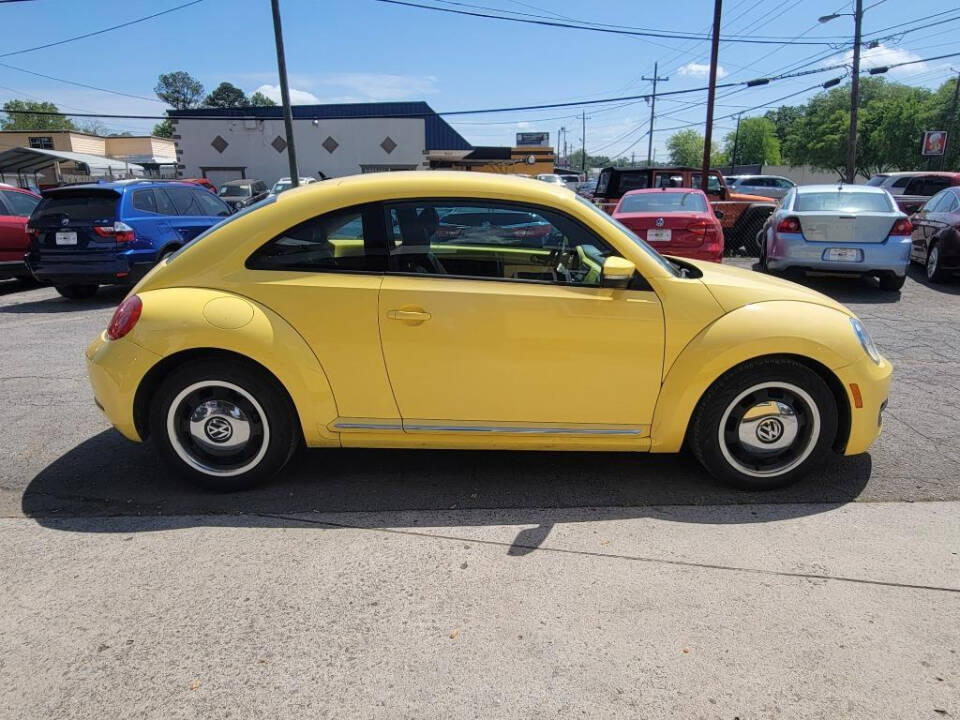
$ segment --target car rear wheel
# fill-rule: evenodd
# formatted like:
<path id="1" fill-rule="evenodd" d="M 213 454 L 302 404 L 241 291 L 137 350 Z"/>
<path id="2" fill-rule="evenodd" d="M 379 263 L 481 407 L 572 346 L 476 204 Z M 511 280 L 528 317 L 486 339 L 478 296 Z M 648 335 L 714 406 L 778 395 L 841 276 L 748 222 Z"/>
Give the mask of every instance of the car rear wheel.
<path id="1" fill-rule="evenodd" d="M 946 275 L 941 266 L 939 244 L 936 242 L 932 242 L 928 249 L 925 269 L 928 280 L 932 282 L 942 282 L 946 279 Z"/>
<path id="2" fill-rule="evenodd" d="M 830 389 L 819 375 L 801 363 L 787 359 L 768 359 L 745 364 L 727 373 L 715 382 L 702 398 L 693 418 L 690 444 L 695 455 L 709 472 L 722 481 L 741 489 L 760 490 L 782 487 L 801 477 L 829 451 L 837 432 L 837 406 Z"/>
<path id="3" fill-rule="evenodd" d="M 151 436 L 161 458 L 171 467 L 191 481 L 208 489 L 227 491 L 249 488 L 269 479 L 281 470 L 296 450 L 300 436 L 295 426 L 296 414 L 289 399 L 273 378 L 251 367 L 212 360 L 199 360 L 179 368 L 162 382 L 153 399 L 150 416 Z"/>
<path id="4" fill-rule="evenodd" d="M 87 299 L 92 297 L 97 293 L 99 285 L 93 284 L 81 284 L 79 285 L 59 285 L 55 286 L 56 291 L 62 296 L 69 299 Z"/>

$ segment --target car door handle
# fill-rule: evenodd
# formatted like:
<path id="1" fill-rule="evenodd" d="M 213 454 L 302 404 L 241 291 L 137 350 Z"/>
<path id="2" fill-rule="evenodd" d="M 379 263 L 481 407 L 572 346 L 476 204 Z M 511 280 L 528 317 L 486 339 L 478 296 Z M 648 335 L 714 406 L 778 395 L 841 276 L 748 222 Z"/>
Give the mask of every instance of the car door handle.
<path id="1" fill-rule="evenodd" d="M 418 324 L 426 321 L 432 318 L 430 312 L 410 310 L 401 310 L 395 309 L 387 312 L 388 319 L 397 320 L 405 322 Z"/>

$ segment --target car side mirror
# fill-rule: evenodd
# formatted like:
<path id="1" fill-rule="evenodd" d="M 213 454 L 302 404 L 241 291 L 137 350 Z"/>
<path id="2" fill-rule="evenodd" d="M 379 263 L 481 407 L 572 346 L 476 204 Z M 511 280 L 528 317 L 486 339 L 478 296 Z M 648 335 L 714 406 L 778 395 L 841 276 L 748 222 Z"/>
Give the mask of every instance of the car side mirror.
<path id="1" fill-rule="evenodd" d="M 624 289 L 628 287 L 636 272 L 636 267 L 634 263 L 624 258 L 617 256 L 613 256 L 606 258 L 604 262 L 601 273 L 601 286 L 609 288 Z"/>
<path id="2" fill-rule="evenodd" d="M 714 212 L 716 218 L 719 219 L 723 219 L 724 217 L 724 212 L 718 209 L 715 209 Z"/>

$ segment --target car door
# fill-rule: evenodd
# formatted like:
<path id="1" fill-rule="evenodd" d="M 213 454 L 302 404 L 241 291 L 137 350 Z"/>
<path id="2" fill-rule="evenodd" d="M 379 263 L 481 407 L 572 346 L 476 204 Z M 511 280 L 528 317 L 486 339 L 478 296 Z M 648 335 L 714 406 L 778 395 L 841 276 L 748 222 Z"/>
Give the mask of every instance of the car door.
<path id="1" fill-rule="evenodd" d="M 205 209 L 204 200 L 200 194 L 206 191 L 184 185 L 171 185 L 162 189 L 170 198 L 178 214 L 170 217 L 171 224 L 178 235 L 181 242 L 186 243 L 218 222 L 221 218 L 211 217 Z M 224 217 L 230 214 L 228 208 Z M 219 203 L 219 199 L 211 198 Z"/>
<path id="2" fill-rule="evenodd" d="M 379 312 L 384 359 L 406 432 L 495 433 L 566 436 L 616 435 L 639 438 L 647 434 L 660 384 L 664 338 L 662 310 L 658 297 L 640 279 L 634 289 L 620 290 L 600 287 L 600 271 L 605 257 L 615 254 L 609 244 L 569 216 L 540 207 L 470 199 L 453 201 L 412 201 L 386 205 L 387 228 L 393 228 L 389 268 L 380 293 Z M 504 211 L 522 212 L 552 227 L 539 249 L 503 236 L 493 216 Z M 490 212 L 489 232 L 455 236 L 437 233 L 441 218 L 454 214 L 473 214 Z"/>
<path id="3" fill-rule="evenodd" d="M 378 298 L 386 264 L 386 244 L 382 230 L 382 215 L 379 205 L 360 205 L 324 213 L 286 228 L 254 252 L 246 262 L 247 272 L 227 281 L 227 287 L 268 307 L 290 322 L 310 346 L 321 364 L 333 391 L 339 416 L 331 425 L 330 430 L 344 433 L 401 430 L 399 415 L 384 365 L 379 331 Z"/>
<path id="4" fill-rule="evenodd" d="M 0 190 L 0 262 L 12 262 L 21 263 L 28 246 L 27 236 L 25 230 L 27 219 L 40 200 L 31 194 L 9 190 Z"/>
<path id="5" fill-rule="evenodd" d="M 911 222 L 914 226 L 911 241 L 911 258 L 919 262 L 925 262 L 927 255 L 927 246 L 933 230 L 931 226 L 937 207 L 944 198 L 946 191 L 942 191 L 929 200 L 915 213 L 911 217 Z"/>

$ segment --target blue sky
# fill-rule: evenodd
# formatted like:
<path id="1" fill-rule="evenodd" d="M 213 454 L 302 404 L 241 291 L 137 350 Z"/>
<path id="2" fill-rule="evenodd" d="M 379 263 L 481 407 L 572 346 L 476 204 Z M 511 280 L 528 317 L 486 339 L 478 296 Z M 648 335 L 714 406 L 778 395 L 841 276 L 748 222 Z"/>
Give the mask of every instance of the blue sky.
<path id="1" fill-rule="evenodd" d="M 671 77 L 660 89 L 669 91 L 705 86 L 709 46 L 705 41 L 631 37 L 472 18 L 391 5 L 369 0 L 281 0 L 290 82 L 296 102 L 349 102 L 383 100 L 426 100 L 438 111 L 562 102 L 636 94 L 650 89 L 640 76 L 652 74 L 654 62 L 660 62 L 660 75 Z M 124 29 L 44 50 L 0 57 L 0 63 L 150 99 L 159 73 L 186 69 L 209 89 L 225 79 L 248 91 L 276 92 L 276 65 L 269 0 L 205 0 L 197 5 Z M 102 28 L 180 4 L 185 0 L 35 0 L 0 5 L 5 53 Z M 469 4 L 541 16 L 696 33 L 710 30 L 712 0 L 604 0 L 461 0 Z M 723 33 L 839 43 L 852 34 L 852 19 L 845 16 L 819 26 L 819 15 L 850 11 L 851 0 L 724 0 Z M 955 0 L 866 0 L 865 35 L 935 13 L 958 10 L 940 17 L 959 20 L 889 39 L 868 54 L 867 62 L 885 64 L 960 51 L 960 11 Z M 0 65 L 0 102 L 16 97 L 52 100 L 65 110 L 139 114 L 162 113 L 163 104 L 64 84 Z M 806 63 L 809 68 L 844 60 L 842 47 L 721 43 L 722 82 L 742 81 Z M 565 124 L 571 144 L 580 142 L 579 108 L 458 117 L 450 122 L 473 144 L 512 144 L 516 131 L 549 130 L 552 142 Z M 646 156 L 648 107 L 642 100 L 587 108 L 587 150 L 594 153 Z M 725 116 L 770 102 L 838 75 L 837 71 L 750 88 L 719 91 L 715 132 L 722 137 L 736 122 Z M 660 99 L 654 147 L 662 158 L 669 129 L 696 122 L 703 130 L 705 92 Z M 887 74 L 892 79 L 936 88 L 960 65 L 959 57 L 915 66 Z M 152 121 L 103 120 L 111 129 L 144 132 Z M 438 0 L 417 0 L 426 4 L 456 7 Z M 812 91 L 788 99 L 793 104 L 811 95 Z"/>

